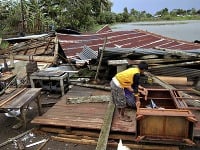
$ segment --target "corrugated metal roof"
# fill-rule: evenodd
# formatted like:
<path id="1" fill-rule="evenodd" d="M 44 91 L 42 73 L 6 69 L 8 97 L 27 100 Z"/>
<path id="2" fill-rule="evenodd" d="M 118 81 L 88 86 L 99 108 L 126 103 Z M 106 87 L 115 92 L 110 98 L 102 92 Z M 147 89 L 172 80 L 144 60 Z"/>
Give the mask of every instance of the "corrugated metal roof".
<path id="1" fill-rule="evenodd" d="M 81 53 L 78 54 L 78 57 L 82 60 L 96 59 L 98 55 L 98 53 L 85 45 Z"/>
<path id="2" fill-rule="evenodd" d="M 64 52 L 67 57 L 76 55 L 76 53 L 80 53 L 85 45 L 86 45 L 95 51 L 98 51 L 99 47 L 103 47 L 104 40 L 107 36 L 108 41 L 107 39 L 106 47 L 111 47 L 132 48 L 146 48 L 146 49 L 158 47 L 159 48 L 163 48 L 175 50 L 193 50 L 200 49 L 200 44 L 173 39 L 152 33 L 144 31 L 138 30 L 133 30 L 131 31 L 123 31 L 107 32 L 90 34 L 78 35 L 71 35 L 57 34 L 57 36 Z"/>

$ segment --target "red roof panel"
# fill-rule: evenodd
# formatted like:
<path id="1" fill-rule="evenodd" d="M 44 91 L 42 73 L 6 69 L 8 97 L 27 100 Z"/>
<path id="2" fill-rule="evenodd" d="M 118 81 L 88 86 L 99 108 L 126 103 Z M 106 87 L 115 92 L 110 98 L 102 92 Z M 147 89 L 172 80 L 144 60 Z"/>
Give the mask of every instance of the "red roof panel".
<path id="1" fill-rule="evenodd" d="M 86 45 L 96 51 L 98 51 L 98 47 L 103 47 L 105 37 L 106 38 L 107 36 L 107 41 L 106 46 L 108 47 L 112 47 L 133 48 L 155 48 L 155 47 L 171 49 L 178 50 L 176 49 L 183 50 L 189 50 L 200 49 L 200 45 L 194 43 L 176 40 L 165 37 L 152 33 L 144 31 L 138 30 L 135 30 L 131 31 L 127 31 L 105 32 L 101 32 L 92 34 L 76 35 L 57 34 L 57 36 L 66 56 L 73 56 L 82 51 L 84 45 Z"/>

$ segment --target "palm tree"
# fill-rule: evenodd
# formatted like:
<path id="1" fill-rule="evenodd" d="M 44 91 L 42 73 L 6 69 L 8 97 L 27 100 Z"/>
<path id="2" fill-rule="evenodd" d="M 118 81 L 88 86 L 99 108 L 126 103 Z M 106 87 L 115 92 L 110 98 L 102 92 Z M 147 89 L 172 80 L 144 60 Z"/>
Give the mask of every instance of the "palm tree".
<path id="1" fill-rule="evenodd" d="M 24 11 L 23 0 L 20 0 L 21 10 L 21 18 L 22 28 L 22 32 L 23 36 L 26 31 L 25 26 L 25 22 Z"/>

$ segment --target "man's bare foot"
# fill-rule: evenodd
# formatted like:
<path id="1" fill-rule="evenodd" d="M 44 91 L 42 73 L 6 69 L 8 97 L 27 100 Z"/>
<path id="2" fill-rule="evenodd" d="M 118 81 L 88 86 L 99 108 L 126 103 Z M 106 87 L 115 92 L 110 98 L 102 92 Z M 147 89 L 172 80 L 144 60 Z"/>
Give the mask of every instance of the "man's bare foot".
<path id="1" fill-rule="evenodd" d="M 128 122 L 132 122 L 132 121 L 129 116 L 125 115 L 125 116 L 122 117 L 121 115 L 119 118 L 120 120 Z"/>

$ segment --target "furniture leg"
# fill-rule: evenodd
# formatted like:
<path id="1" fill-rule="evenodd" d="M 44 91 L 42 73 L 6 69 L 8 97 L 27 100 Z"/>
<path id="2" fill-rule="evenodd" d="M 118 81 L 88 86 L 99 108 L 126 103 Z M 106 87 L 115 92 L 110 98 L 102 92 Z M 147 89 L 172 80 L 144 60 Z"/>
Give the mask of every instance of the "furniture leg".
<path id="1" fill-rule="evenodd" d="M 32 78 L 30 78 L 31 87 L 34 88 L 35 88 L 35 86 L 34 82 Z"/>
<path id="2" fill-rule="evenodd" d="M 42 115 L 41 104 L 40 96 L 37 96 L 36 101 L 38 109 L 38 113 L 40 117 Z"/>
<path id="3" fill-rule="evenodd" d="M 64 89 L 64 84 L 63 79 L 60 79 L 60 85 L 62 96 L 65 94 Z"/>
<path id="4" fill-rule="evenodd" d="M 26 118 L 26 109 L 24 109 L 24 105 L 20 110 L 21 114 L 20 115 L 21 120 L 23 123 L 24 128 L 26 129 L 27 125 Z"/>

